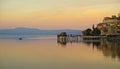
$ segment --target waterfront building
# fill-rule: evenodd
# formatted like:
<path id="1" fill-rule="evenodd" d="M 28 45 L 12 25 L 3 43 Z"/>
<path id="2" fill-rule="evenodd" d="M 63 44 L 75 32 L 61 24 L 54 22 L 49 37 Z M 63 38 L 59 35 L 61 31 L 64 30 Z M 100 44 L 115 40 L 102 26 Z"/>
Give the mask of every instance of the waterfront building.
<path id="1" fill-rule="evenodd" d="M 101 35 L 120 35 L 120 14 L 118 14 L 118 16 L 113 15 L 112 17 L 105 17 L 103 20 L 103 22 L 98 24 L 97 27 L 97 28 L 101 30 Z"/>

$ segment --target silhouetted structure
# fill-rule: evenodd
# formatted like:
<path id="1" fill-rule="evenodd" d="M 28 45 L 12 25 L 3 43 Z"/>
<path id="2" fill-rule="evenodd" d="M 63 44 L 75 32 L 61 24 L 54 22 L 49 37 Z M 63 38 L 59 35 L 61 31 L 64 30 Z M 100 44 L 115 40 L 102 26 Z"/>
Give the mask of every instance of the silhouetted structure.
<path id="1" fill-rule="evenodd" d="M 19 40 L 20 40 L 24 39 L 20 37 Z"/>
<path id="2" fill-rule="evenodd" d="M 91 36 L 92 34 L 92 30 L 89 28 L 87 29 L 83 31 L 82 30 L 83 35 L 87 36 Z"/>
<path id="3" fill-rule="evenodd" d="M 82 32 L 84 36 L 100 36 L 101 34 L 100 28 L 99 30 L 96 26 L 96 29 L 94 25 L 93 25 L 92 29 L 89 28 L 83 31 Z"/>
<path id="4" fill-rule="evenodd" d="M 66 45 L 68 43 L 76 42 L 80 42 L 81 40 L 81 35 L 73 35 L 71 34 L 69 35 L 65 32 L 63 32 L 58 35 L 57 36 L 57 42 L 62 45 Z"/>

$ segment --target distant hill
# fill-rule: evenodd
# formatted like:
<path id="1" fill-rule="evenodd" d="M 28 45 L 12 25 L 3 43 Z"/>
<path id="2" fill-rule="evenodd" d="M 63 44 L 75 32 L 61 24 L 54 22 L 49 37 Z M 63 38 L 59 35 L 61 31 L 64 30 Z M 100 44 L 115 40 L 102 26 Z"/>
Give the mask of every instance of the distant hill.
<path id="1" fill-rule="evenodd" d="M 82 30 L 68 30 L 70 29 L 66 30 L 43 30 L 32 28 L 17 28 L 13 29 L 2 29 L 0 30 L 0 34 L 1 34 L 5 35 L 3 34 L 11 35 L 56 35 L 62 32 L 67 32 L 67 34 L 71 34 L 78 35 L 82 34 L 81 31 Z"/>

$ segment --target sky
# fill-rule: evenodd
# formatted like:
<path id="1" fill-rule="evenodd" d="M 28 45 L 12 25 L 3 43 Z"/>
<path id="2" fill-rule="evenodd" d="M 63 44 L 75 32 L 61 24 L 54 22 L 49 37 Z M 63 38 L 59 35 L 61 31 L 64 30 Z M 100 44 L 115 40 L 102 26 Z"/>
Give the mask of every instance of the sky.
<path id="1" fill-rule="evenodd" d="M 78 29 L 82 30 L 88 28 L 90 28 L 94 23 L 95 25 L 97 24 L 101 22 L 102 22 L 103 18 L 107 16 L 118 15 L 116 14 L 120 13 L 120 0 L 0 0 L 0 29 L 12 28 L 21 27 L 33 28 L 46 29 Z"/>

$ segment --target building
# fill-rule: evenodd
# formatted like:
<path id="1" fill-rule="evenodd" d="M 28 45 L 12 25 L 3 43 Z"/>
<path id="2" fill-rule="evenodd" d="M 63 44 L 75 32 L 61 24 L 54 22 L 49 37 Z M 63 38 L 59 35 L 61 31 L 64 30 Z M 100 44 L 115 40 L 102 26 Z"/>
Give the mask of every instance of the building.
<path id="1" fill-rule="evenodd" d="M 98 24 L 97 27 L 98 28 L 101 30 L 101 35 L 120 35 L 120 14 L 118 14 L 118 17 L 114 15 L 111 17 L 105 17 L 103 20 L 103 22 Z"/>

